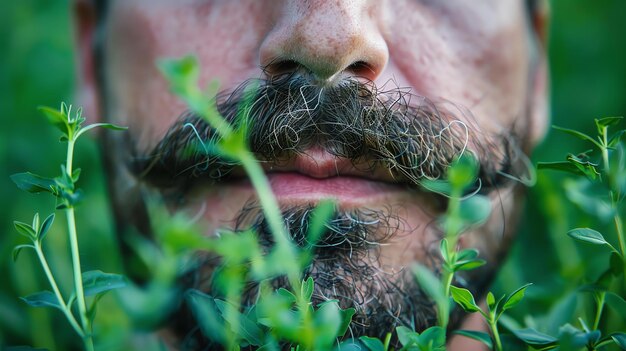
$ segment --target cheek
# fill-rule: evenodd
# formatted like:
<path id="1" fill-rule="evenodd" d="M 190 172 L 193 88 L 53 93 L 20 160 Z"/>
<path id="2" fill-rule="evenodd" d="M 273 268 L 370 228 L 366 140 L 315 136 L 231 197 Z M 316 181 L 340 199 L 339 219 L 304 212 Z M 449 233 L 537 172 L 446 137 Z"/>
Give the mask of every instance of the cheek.
<path id="1" fill-rule="evenodd" d="M 528 53 L 524 14 L 518 1 L 495 2 L 486 0 L 470 4 L 452 0 L 444 3 L 420 1 L 398 3 L 398 7 L 390 17 L 387 35 L 391 56 L 387 74 L 381 79 L 400 77 L 399 81 L 412 87 L 416 92 L 436 101 L 446 101 L 470 111 L 482 128 L 494 132 L 510 127 L 515 119 L 524 115 L 527 87 Z"/>
<path id="2" fill-rule="evenodd" d="M 156 66 L 157 60 L 165 58 L 176 58 L 191 54 L 198 58 L 201 69 L 200 86 L 205 87 L 210 81 L 217 81 L 222 89 L 229 89 L 246 79 L 260 76 L 257 53 L 261 34 L 265 29 L 263 10 L 258 1 L 222 2 L 208 2 L 188 3 L 184 6 L 159 2 L 152 6 L 134 2 L 123 3 L 114 7 L 111 13 L 106 46 L 107 92 L 106 101 L 110 118 L 129 126 L 135 131 L 135 138 L 142 149 L 149 148 L 160 138 L 178 115 L 185 109 L 185 105 L 170 93 L 167 83 Z"/>

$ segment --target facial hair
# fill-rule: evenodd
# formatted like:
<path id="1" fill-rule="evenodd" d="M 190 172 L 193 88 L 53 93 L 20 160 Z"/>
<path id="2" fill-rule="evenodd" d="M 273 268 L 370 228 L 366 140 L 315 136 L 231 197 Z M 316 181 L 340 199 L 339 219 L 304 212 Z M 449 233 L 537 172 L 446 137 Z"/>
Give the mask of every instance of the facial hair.
<path id="1" fill-rule="evenodd" d="M 463 152 L 471 152 L 479 161 L 479 177 L 472 191 L 489 192 L 508 183 L 518 170 L 522 155 L 514 135 L 483 135 L 470 117 L 458 118 L 433 102 L 402 89 L 378 90 L 374 84 L 348 78 L 335 86 L 325 87 L 314 84 L 304 75 L 294 73 L 275 77 L 265 81 L 248 81 L 235 90 L 216 96 L 217 110 L 235 129 L 245 125 L 248 148 L 261 161 L 280 165 L 314 148 L 321 149 L 337 157 L 349 160 L 362 171 L 384 168 L 408 191 L 417 191 L 423 179 L 442 179 L 450 163 Z M 418 286 L 409 269 L 387 273 L 379 260 L 380 246 L 390 239 L 414 229 L 405 227 L 393 208 L 382 211 L 365 208 L 352 210 L 338 210 L 328 223 L 319 243 L 313 247 L 314 262 L 303 273 L 315 279 L 314 302 L 337 299 L 342 308 L 354 307 L 357 311 L 348 336 L 368 335 L 382 337 L 396 326 L 405 325 L 420 331 L 436 323 L 436 312 L 432 302 Z M 182 195 L 200 181 L 216 185 L 232 180 L 240 166 L 238 162 L 207 150 L 219 140 L 219 133 L 202 118 L 193 112 L 184 112 L 153 150 L 140 153 L 129 166 L 144 184 Z M 242 207 L 233 230 L 254 229 L 265 248 L 274 244 L 265 218 L 257 203 L 249 203 Z M 304 246 L 303 236 L 310 223 L 311 204 L 283 208 L 283 219 L 293 242 Z M 254 303 L 255 284 L 251 284 L 244 296 L 244 305 Z M 440 257 L 429 255 L 426 264 L 436 271 L 440 268 Z M 284 279 L 276 279 L 271 283 L 276 287 L 288 286 Z M 456 282 L 476 292 L 478 287 Z M 460 319 L 457 312 L 451 321 Z M 429 230 L 439 233 L 433 225 Z"/>

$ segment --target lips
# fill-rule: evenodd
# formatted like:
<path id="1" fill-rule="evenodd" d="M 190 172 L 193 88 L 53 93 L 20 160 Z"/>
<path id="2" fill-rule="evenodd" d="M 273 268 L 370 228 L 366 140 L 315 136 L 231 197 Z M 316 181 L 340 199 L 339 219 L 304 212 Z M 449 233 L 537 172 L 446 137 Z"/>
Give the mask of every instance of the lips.
<path id="1" fill-rule="evenodd" d="M 364 200 L 373 201 L 375 198 L 406 190 L 406 185 L 396 181 L 388 170 L 366 163 L 356 163 L 344 158 L 340 158 L 320 149 L 313 149 L 293 157 L 285 162 L 261 162 L 273 192 L 280 202 L 316 202 L 323 199 L 334 199 L 342 204 L 358 203 Z M 224 183 L 236 187 L 251 187 L 242 169 L 234 169 L 232 180 Z"/>
<path id="2" fill-rule="evenodd" d="M 320 200 L 324 198 L 333 198 L 340 201 L 356 200 L 364 198 L 370 198 L 381 194 L 400 190 L 402 186 L 394 183 L 389 173 L 367 164 L 356 164 L 344 158 L 340 158 L 320 149 L 311 149 L 305 153 L 298 155 L 290 162 L 284 165 L 263 164 L 273 191 L 279 200 L 296 199 Z"/>

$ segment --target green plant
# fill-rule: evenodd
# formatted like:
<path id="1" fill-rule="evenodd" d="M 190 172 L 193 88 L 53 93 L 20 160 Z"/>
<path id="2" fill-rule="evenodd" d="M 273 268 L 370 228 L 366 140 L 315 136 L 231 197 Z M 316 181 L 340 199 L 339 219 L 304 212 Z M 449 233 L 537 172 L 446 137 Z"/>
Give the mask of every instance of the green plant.
<path id="1" fill-rule="evenodd" d="M 218 299 L 196 290 L 189 291 L 186 296 L 194 309 L 201 328 L 207 336 L 231 349 L 249 345 L 277 349 L 279 341 L 290 341 L 297 349 L 316 350 L 328 350 L 346 331 L 355 309 L 341 310 L 336 301 L 329 301 L 314 307 L 311 301 L 314 283 L 311 278 L 303 279 L 302 272 L 313 257 L 307 248 L 301 249 L 293 243 L 284 226 L 281 213 L 268 181 L 257 161 L 247 147 L 247 128 L 250 122 L 246 118 L 250 103 L 244 102 L 240 109 L 237 122 L 232 124 L 223 119 L 217 111 L 214 103 L 215 85 L 203 92 L 198 86 L 199 69 L 195 58 L 187 57 L 180 60 L 164 61 L 159 66 L 170 82 L 173 91 L 182 98 L 193 111 L 204 118 L 220 134 L 216 141 L 197 140 L 201 150 L 210 150 L 239 163 L 244 169 L 257 193 L 264 213 L 268 221 L 275 243 L 268 254 L 263 255 L 254 232 L 221 234 L 219 239 L 208 240 L 205 248 L 216 253 L 223 258 L 224 263 L 217 271 L 219 284 L 225 299 Z M 309 229 L 308 242 L 315 243 L 319 239 L 326 221 L 334 209 L 334 204 L 330 202 L 321 202 L 312 215 L 313 222 Z M 242 312 L 240 306 L 243 284 L 249 280 L 259 283 L 260 297 L 256 305 Z M 286 275 L 290 288 L 273 291 L 268 288 L 268 279 Z"/>
<path id="2" fill-rule="evenodd" d="M 46 116 L 51 124 L 62 132 L 61 142 L 67 142 L 67 155 L 65 163 L 61 165 L 61 174 L 54 178 L 46 178 L 29 172 L 14 174 L 11 178 L 20 189 L 32 193 L 51 193 L 57 200 L 56 209 L 65 211 L 71 252 L 74 283 L 72 295 L 66 300 L 62 295 L 54 275 L 51 270 L 42 247 L 44 240 L 56 216 L 52 213 L 40 225 L 39 214 L 35 214 L 31 224 L 15 221 L 14 226 L 18 232 L 30 240 L 30 244 L 18 245 L 13 252 L 13 259 L 16 260 L 22 249 L 31 249 L 35 251 L 53 292 L 48 291 L 38 292 L 22 298 L 28 304 L 35 307 L 53 307 L 61 310 L 72 327 L 82 339 L 86 350 L 94 350 L 92 326 L 98 300 L 107 292 L 124 286 L 125 282 L 123 276 L 95 271 L 82 272 L 81 267 L 74 208 L 82 197 L 82 192 L 75 187 L 80 175 L 80 169 L 73 170 L 74 147 L 80 136 L 94 128 L 101 127 L 116 130 L 126 129 L 111 124 L 99 123 L 82 127 L 85 120 L 80 109 L 72 115 L 71 107 L 63 103 L 60 110 L 44 107 L 40 109 Z M 78 319 L 72 310 L 74 303 L 78 308 Z M 87 308 L 86 297 L 93 296 L 91 303 Z"/>
<path id="3" fill-rule="evenodd" d="M 576 228 L 567 232 L 568 236 L 580 242 L 606 248 L 608 267 L 590 284 L 582 284 L 579 290 L 591 295 L 595 304 L 595 311 L 589 323 L 587 318 L 578 317 L 579 328 L 569 324 L 562 325 L 557 336 L 546 335 L 531 328 L 515 335 L 528 344 L 545 350 L 558 348 L 576 350 L 582 349 L 597 350 L 614 343 L 622 349 L 626 349 L 626 333 L 619 331 L 607 332 L 602 329 L 602 315 L 607 303 L 622 314 L 626 309 L 626 302 L 622 297 L 626 289 L 624 282 L 624 273 L 626 265 L 626 248 L 623 228 L 622 209 L 626 188 L 626 159 L 621 139 L 626 132 L 623 128 L 610 135 L 609 128 L 617 126 L 623 117 L 607 117 L 595 120 L 597 134 L 595 138 L 576 130 L 559 127 L 553 127 L 589 143 L 595 148 L 576 155 L 569 153 L 564 161 L 539 163 L 539 169 L 547 169 L 565 172 L 579 179 L 566 181 L 566 193 L 569 199 L 581 209 L 601 222 L 611 219 L 615 230 L 612 236 L 617 242 L 618 249 L 598 231 L 590 228 Z M 600 162 L 595 162 L 590 156 L 595 151 L 600 153 Z"/>
<path id="4" fill-rule="evenodd" d="M 249 104 L 243 103 L 236 123 L 230 124 L 219 115 L 214 104 L 215 84 L 202 91 L 197 85 L 199 70 L 195 59 L 188 57 L 181 60 L 161 62 L 160 66 L 176 93 L 199 115 L 218 131 L 220 137 L 210 141 L 198 139 L 198 148 L 207 152 L 216 152 L 237 162 L 244 168 L 257 192 L 276 244 L 269 249 L 261 247 L 254 231 L 235 232 L 221 231 L 219 237 L 205 237 L 182 215 L 160 216 L 158 206 L 153 206 L 153 219 L 169 218 L 163 223 L 155 223 L 155 237 L 151 240 L 130 236 L 139 256 L 148 264 L 152 277 L 141 287 L 126 281 L 123 276 L 95 271 L 85 272 L 81 269 L 74 209 L 83 194 L 76 188 L 81 170 L 72 167 L 75 142 L 87 131 L 99 126 L 114 129 L 121 128 L 108 124 L 98 124 L 81 127 L 84 122 L 79 109 L 73 116 L 70 108 L 63 103 L 60 110 L 42 109 L 52 124 L 63 132 L 62 142 L 67 142 L 67 158 L 57 178 L 46 178 L 30 173 L 14 174 L 12 178 L 19 188 L 34 193 L 51 193 L 57 200 L 57 209 L 66 213 L 74 283 L 71 295 L 65 299 L 42 246 L 55 218 L 54 213 L 42 220 L 36 213 L 31 223 L 14 222 L 16 230 L 27 238 L 29 243 L 17 246 L 12 253 L 15 260 L 23 249 L 34 249 L 52 290 L 33 294 L 22 298 L 28 305 L 54 307 L 59 309 L 82 340 L 86 350 L 94 350 L 93 324 L 98 302 L 106 291 L 126 286 L 119 293 L 119 301 L 135 325 L 129 328 L 163 319 L 178 305 L 177 300 L 181 294 L 193 310 L 200 329 L 208 338 L 230 350 L 245 348 L 277 350 L 287 344 L 294 350 L 356 350 L 391 351 L 392 331 L 382 340 L 365 336 L 355 340 L 338 341 L 345 334 L 354 313 L 353 309 L 341 309 L 336 301 L 314 305 L 312 298 L 315 282 L 302 273 L 314 257 L 310 247 L 299 247 L 293 243 L 284 226 L 280 210 L 265 176 L 246 144 Z M 455 303 L 466 312 L 481 314 L 490 333 L 459 329 L 452 333 L 477 340 L 496 351 L 529 348 L 543 350 L 605 350 L 615 346 L 626 350 L 626 332 L 607 329 L 606 306 L 626 316 L 624 269 L 626 265 L 622 208 L 626 183 L 626 156 L 621 141 L 624 129 L 609 135 L 609 128 L 617 125 L 621 119 L 613 117 L 596 120 L 598 135 L 595 139 L 577 131 L 562 128 L 558 129 L 591 143 L 599 153 L 601 162 L 593 162 L 591 151 L 568 155 L 565 162 L 541 163 L 539 168 L 561 170 L 580 177 L 565 182 L 567 196 L 575 204 L 601 222 L 611 221 L 615 233 L 602 235 L 598 230 L 585 227 L 570 230 L 567 234 L 578 241 L 606 249 L 607 267 L 590 283 L 581 283 L 578 290 L 591 295 L 594 309 L 590 316 L 582 315 L 572 324 L 558 323 L 558 333 L 546 332 L 530 317 L 526 319 L 527 327 L 522 328 L 504 314 L 520 303 L 530 284 L 526 284 L 509 294 L 501 294 L 498 300 L 491 291 L 486 296 L 486 306 L 482 307 L 469 290 L 454 286 L 457 272 L 478 268 L 486 263 L 474 248 L 459 249 L 458 240 L 465 231 L 483 223 L 490 214 L 491 201 L 476 191 L 478 167 L 476 160 L 468 154 L 458 157 L 449 168 L 446 179 L 421 181 L 422 188 L 444 195 L 448 200 L 448 209 L 438 223 L 444 235 L 440 243 L 441 275 L 422 265 L 413 266 L 416 279 L 437 307 L 438 324 L 421 332 L 398 326 L 394 331 L 402 350 L 436 351 L 445 350 L 449 334 L 449 316 Z M 221 257 L 221 265 L 213 272 L 217 290 L 207 293 L 192 289 L 183 293 L 176 282 L 198 249 Z M 314 243 L 320 238 L 327 220 L 335 208 L 335 203 L 323 201 L 314 209 L 307 242 Z M 260 299 L 252 306 L 241 305 L 244 286 L 250 282 L 258 285 Z M 289 286 L 276 290 L 271 288 L 268 281 L 284 276 Z M 156 341 L 154 348 L 162 349 L 165 345 Z"/>

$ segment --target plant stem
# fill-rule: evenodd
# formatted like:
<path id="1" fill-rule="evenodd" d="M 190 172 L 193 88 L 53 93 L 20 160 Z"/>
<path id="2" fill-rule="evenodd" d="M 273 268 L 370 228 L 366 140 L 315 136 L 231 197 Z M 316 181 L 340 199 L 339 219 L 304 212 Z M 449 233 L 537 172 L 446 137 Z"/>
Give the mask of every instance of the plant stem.
<path id="1" fill-rule="evenodd" d="M 385 351 L 389 350 L 390 341 L 392 336 L 392 333 L 387 333 L 385 338 L 384 341 L 384 345 L 383 343 L 384 349 Z"/>
<path id="2" fill-rule="evenodd" d="M 254 157 L 248 150 L 244 150 L 239 154 L 239 158 L 259 197 L 262 208 L 269 223 L 272 232 L 277 243 L 278 249 L 284 253 L 284 262 L 299 262 L 298 258 L 293 245 L 290 240 L 286 229 L 282 220 L 282 215 L 274 194 L 271 189 L 271 186 L 265 174 Z M 311 317 L 309 310 L 309 302 L 302 295 L 301 283 L 302 277 L 299 269 L 292 269 L 293 265 L 289 265 L 287 276 L 293 291 L 296 293 L 298 310 L 302 313 L 303 330 L 309 331 L 313 329 Z M 314 333 L 306 333 L 303 343 L 307 349 L 311 349 L 314 344 Z"/>
<path id="3" fill-rule="evenodd" d="M 489 325 L 494 339 L 495 347 L 495 351 L 502 351 L 502 345 L 501 341 L 497 327 L 497 321 L 495 321 L 493 315 L 489 320 Z"/>
<path id="4" fill-rule="evenodd" d="M 80 337 L 84 339 L 84 332 L 78 324 L 75 318 L 66 304 L 64 300 L 52 273 L 46 258 L 41 247 L 41 242 L 36 242 L 34 246 L 39 259 L 46 276 L 51 286 L 54 293 L 58 300 L 60 306 L 68 321 Z"/>
<path id="5" fill-rule="evenodd" d="M 616 212 L 614 216 L 614 222 L 616 230 L 621 254 L 624 259 L 626 259 L 626 244 L 624 239 L 624 235 L 622 221 L 620 216 L 618 212 L 617 211 L 617 206 L 613 206 Z"/>
<path id="6" fill-rule="evenodd" d="M 612 207 L 615 212 L 613 217 L 618 239 L 620 250 L 622 257 L 626 257 L 626 244 L 625 242 L 621 219 L 616 201 L 617 201 L 614 197 L 615 182 L 611 175 L 610 170 L 610 162 L 608 148 L 608 141 L 607 137 L 608 131 L 608 127 L 604 127 L 602 134 L 603 141 L 602 148 L 602 155 L 604 168 L 604 172 L 608 180 L 609 188 L 609 196 L 611 201 Z"/>
<path id="7" fill-rule="evenodd" d="M 599 293 L 599 296 L 597 300 L 597 308 L 593 326 L 591 330 L 598 330 L 600 320 L 605 302 L 606 291 L 603 291 Z"/>
<path id="8" fill-rule="evenodd" d="M 86 350 L 90 351 L 94 350 L 93 338 L 91 334 L 91 330 L 87 316 L 87 311 L 83 287 L 82 273 L 80 259 L 75 219 L 74 208 L 70 206 L 70 207 L 66 209 L 66 215 L 68 226 L 69 237 L 72 259 L 74 282 L 74 286 L 82 328 L 84 332 L 83 336 L 83 340 Z M 74 152 L 75 139 L 68 139 L 68 146 L 66 164 L 66 170 L 67 174 L 71 179 L 72 173 L 73 150 Z"/>
<path id="9" fill-rule="evenodd" d="M 608 178 L 609 176 L 610 178 L 610 167 L 609 162 L 608 145 L 608 141 L 607 137 L 608 131 L 608 127 L 604 127 L 603 130 L 602 135 L 603 139 L 602 150 L 602 154 L 604 166 L 604 171 Z"/>
<path id="10" fill-rule="evenodd" d="M 447 211 L 447 223 L 445 230 L 445 237 L 448 241 L 447 252 L 450 262 L 456 262 L 456 247 L 460 228 L 457 228 L 457 221 L 460 204 L 461 192 L 454 189 L 450 196 Z M 451 269 L 447 269 L 444 267 L 441 279 L 443 292 L 447 299 L 450 295 L 450 287 L 454 277 L 454 273 Z M 438 306 L 439 314 L 439 326 L 445 329 L 448 325 L 449 319 L 449 306 Z"/>
<path id="11" fill-rule="evenodd" d="M 285 261 L 290 262 L 288 261 L 295 258 L 295 254 L 286 229 L 282 221 L 282 217 L 278 203 L 271 189 L 271 186 L 261 167 L 251 154 L 247 150 L 240 153 L 239 158 L 257 193 L 263 210 L 267 219 L 277 244 L 290 257 L 285 257 Z M 299 286 L 299 272 L 296 270 L 291 270 L 290 274 L 288 274 L 289 278 L 297 282 L 290 282 Z"/>

